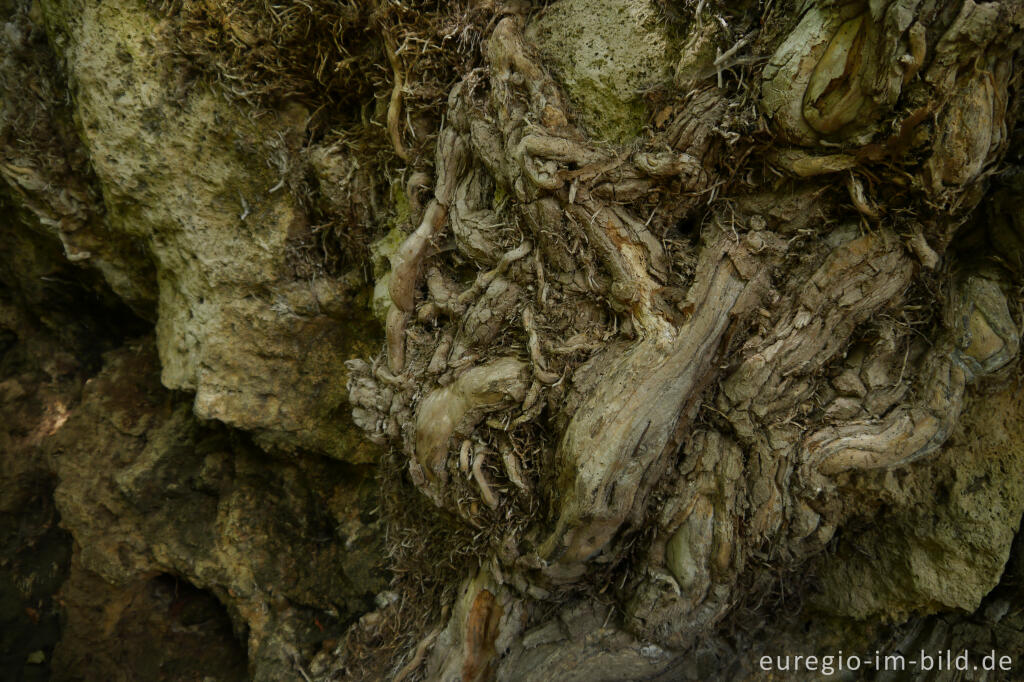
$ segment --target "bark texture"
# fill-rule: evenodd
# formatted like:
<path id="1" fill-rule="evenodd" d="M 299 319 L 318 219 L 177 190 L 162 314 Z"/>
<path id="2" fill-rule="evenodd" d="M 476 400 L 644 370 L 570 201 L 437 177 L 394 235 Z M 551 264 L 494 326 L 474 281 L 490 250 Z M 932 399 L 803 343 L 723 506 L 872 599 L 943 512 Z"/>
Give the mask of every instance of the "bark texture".
<path id="1" fill-rule="evenodd" d="M 3 435 L 4 522 L 41 545 L 21 563 L 56 553 L 47 587 L 3 598 L 55 623 L 60 588 L 67 622 L 59 645 L 14 643 L 21 677 L 46 668 L 67 679 L 148 675 L 133 662 L 119 666 L 118 638 L 168 641 L 167 669 L 235 680 L 244 654 L 251 679 L 755 679 L 758 655 L 940 641 L 979 647 L 987 631 L 958 628 L 955 614 L 979 611 L 1024 654 L 1024 622 L 999 606 L 1019 596 L 1020 552 L 1011 552 L 1024 508 L 1024 417 L 1019 356 L 1024 300 L 1024 144 L 1019 127 L 1024 5 L 1020 0 L 795 0 L 755 3 L 559 0 L 552 2 L 389 3 L 12 0 L 3 4 L 5 57 L 0 65 L 0 229 L 7 244 L 0 270 L 0 408 L 12 424 Z M 216 643 L 223 655 L 186 662 L 195 635 Z M 103 638 L 83 625 L 103 609 Z"/>

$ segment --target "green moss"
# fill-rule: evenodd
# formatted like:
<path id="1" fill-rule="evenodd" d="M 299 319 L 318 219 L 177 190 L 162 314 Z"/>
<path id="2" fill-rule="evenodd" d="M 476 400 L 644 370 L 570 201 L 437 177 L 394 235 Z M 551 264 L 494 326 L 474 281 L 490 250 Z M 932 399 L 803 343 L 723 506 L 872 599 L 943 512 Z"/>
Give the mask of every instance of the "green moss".
<path id="1" fill-rule="evenodd" d="M 399 226 L 411 223 L 411 206 L 404 190 L 399 183 L 392 184 L 392 190 L 394 201 L 395 211 L 394 226 Z"/>
<path id="2" fill-rule="evenodd" d="M 393 227 L 385 236 L 370 244 L 371 259 L 375 281 L 370 306 L 374 316 L 382 322 L 386 321 L 387 311 L 390 304 L 390 297 L 388 291 L 388 284 L 390 277 L 391 259 L 407 236 L 406 232 L 398 227 Z M 406 211 L 408 211 L 408 204 L 406 204 Z"/>
<path id="3" fill-rule="evenodd" d="M 626 143 L 641 132 L 644 126 L 647 112 L 643 103 L 637 98 L 622 99 L 616 91 L 613 84 L 585 79 L 577 83 L 573 93 L 575 99 L 587 104 L 582 116 L 584 124 L 596 138 L 611 142 Z"/>
<path id="4" fill-rule="evenodd" d="M 494 193 L 492 201 L 492 208 L 496 213 L 500 213 L 505 207 L 510 197 L 510 194 L 507 187 L 499 181 L 495 181 Z"/>

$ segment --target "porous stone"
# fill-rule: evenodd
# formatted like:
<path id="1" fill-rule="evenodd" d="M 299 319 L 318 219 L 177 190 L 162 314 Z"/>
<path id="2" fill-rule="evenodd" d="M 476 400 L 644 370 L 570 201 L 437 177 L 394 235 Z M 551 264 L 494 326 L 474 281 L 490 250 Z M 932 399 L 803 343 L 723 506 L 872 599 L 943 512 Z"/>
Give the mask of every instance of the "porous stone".
<path id="1" fill-rule="evenodd" d="M 367 311 L 358 306 L 343 281 L 324 276 L 313 280 L 298 277 L 288 258 L 291 243 L 309 232 L 297 199 L 279 186 L 281 179 L 264 160 L 282 125 L 250 117 L 246 106 L 229 102 L 204 85 L 182 83 L 185 75 L 162 56 L 173 39 L 166 24 L 140 4 L 124 0 L 99 4 L 70 0 L 50 0 L 42 3 L 51 40 L 63 61 L 74 101 L 78 125 L 102 191 L 110 230 L 141 242 L 155 265 L 158 294 L 156 331 L 165 387 L 195 392 L 195 414 L 256 433 L 262 444 L 290 450 L 306 448 L 351 461 L 371 461 L 378 453 L 353 433 L 345 391 L 347 373 L 343 360 L 369 351 L 378 332 Z"/>
<path id="2" fill-rule="evenodd" d="M 654 4 L 646 0 L 562 0 L 551 5 L 528 26 L 525 36 L 535 42 L 581 113 L 582 121 L 590 133 L 599 138 L 618 143 L 626 142 L 642 128 L 646 114 L 641 95 L 645 88 L 670 78 L 678 49 L 670 38 Z"/>
<path id="3" fill-rule="evenodd" d="M 122 592 L 131 591 L 157 573 L 171 574 L 214 594 L 234 614 L 236 629 L 247 631 L 249 660 L 257 680 L 301 680 L 290 659 L 297 647 L 339 636 L 347 621 L 369 609 L 374 595 L 386 586 L 385 577 L 374 570 L 381 557 L 379 523 L 368 511 L 378 505 L 370 471 L 314 455 L 291 461 L 269 457 L 223 426 L 202 423 L 193 416 L 189 403 L 160 386 L 157 358 L 150 338 L 108 354 L 103 371 L 84 387 L 81 403 L 46 440 L 45 451 L 54 461 L 59 481 L 54 497 L 63 523 L 78 545 L 73 572 L 94 574 Z"/>
<path id="4" fill-rule="evenodd" d="M 822 574 L 823 591 L 816 605 L 827 612 L 860 619 L 875 618 L 899 621 L 914 613 L 928 614 L 952 608 L 973 611 L 1001 578 L 1024 507 L 1024 396 L 1012 386 L 998 394 L 976 401 L 966 410 L 961 427 L 935 461 L 911 470 L 909 478 L 890 490 L 892 510 L 877 526 L 845 542 L 824 567 Z"/>

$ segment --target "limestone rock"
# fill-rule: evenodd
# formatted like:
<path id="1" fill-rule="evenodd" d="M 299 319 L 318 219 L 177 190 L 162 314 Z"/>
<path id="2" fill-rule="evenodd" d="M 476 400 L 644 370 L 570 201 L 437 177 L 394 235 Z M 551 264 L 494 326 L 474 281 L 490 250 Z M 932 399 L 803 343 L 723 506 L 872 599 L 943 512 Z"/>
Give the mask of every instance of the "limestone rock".
<path id="1" fill-rule="evenodd" d="M 92 271 L 110 290 L 130 305 L 137 314 L 152 320 L 156 299 L 156 284 L 152 261 L 133 236 L 109 230 L 102 197 L 87 154 L 75 129 L 73 111 L 46 35 L 37 4 L 17 1 L 0 6 L 0 138 L 3 148 L 0 158 L 0 206 L 5 218 L 23 226 L 19 239 L 23 241 L 31 236 L 48 237 L 59 244 L 60 259 Z M 33 278 L 19 278 L 19 286 L 32 286 Z"/>
<path id="2" fill-rule="evenodd" d="M 140 577 L 127 585 L 111 584 L 73 561 L 71 573 L 60 594 L 66 613 L 62 639 L 53 654 L 54 678 L 72 682 L 88 682 L 99 679 L 116 680 L 200 679 L 209 682 L 242 682 L 247 679 L 245 650 L 235 638 L 229 617 L 214 596 L 171 576 Z"/>
<path id="3" fill-rule="evenodd" d="M 203 419 L 215 419 L 254 432 L 268 446 L 314 449 L 349 461 L 370 461 L 377 452 L 351 435 L 344 387 L 348 376 L 343 361 L 366 350 L 376 333 L 368 314 L 358 308 L 344 281 L 328 278 L 298 278 L 288 258 L 291 241 L 308 233 L 304 214 L 289 192 L 280 188 L 281 178 L 266 166 L 268 147 L 282 129 L 269 122 L 252 120 L 244 107 L 227 102 L 207 87 L 184 82 L 185 75 L 162 56 L 172 38 L 153 13 L 129 0 L 101 4 L 53 1 L 42 3 L 51 40 L 60 53 L 74 99 L 78 125 L 102 191 L 110 230 L 141 242 L 155 266 L 158 297 L 156 330 L 164 386 L 196 392 L 194 411 Z"/>
<path id="4" fill-rule="evenodd" d="M 616 142 L 623 142 L 632 138 L 644 125 L 644 109 L 640 96 L 644 88 L 669 79 L 674 65 L 673 55 L 679 51 L 671 40 L 654 4 L 648 0 L 562 0 L 551 5 L 527 29 L 527 39 L 536 41 L 545 58 L 552 64 L 558 78 L 582 113 L 584 126 L 597 137 Z"/>
<path id="5" fill-rule="evenodd" d="M 108 355 L 105 369 L 85 386 L 82 401 L 48 442 L 60 481 L 55 494 L 63 525 L 72 532 L 80 549 L 76 564 L 112 583 L 126 588 L 157 572 L 180 576 L 196 587 L 213 592 L 248 631 L 250 660 L 258 680 L 300 679 L 291 666 L 291 651 L 339 635 L 346 620 L 368 609 L 374 594 L 384 588 L 383 578 L 373 570 L 380 558 L 376 523 L 367 511 L 375 506 L 369 473 L 322 457 L 305 457 L 294 463 L 271 459 L 222 427 L 202 424 L 192 415 L 190 405 L 160 387 L 153 342 L 146 340 Z"/>
<path id="6" fill-rule="evenodd" d="M 930 470 L 923 467 L 912 472 L 912 477 L 892 494 L 892 503 L 898 506 L 879 525 L 846 541 L 823 568 L 823 591 L 818 605 L 828 612 L 859 618 L 879 617 L 899 621 L 914 613 L 930 613 L 947 609 L 974 610 L 989 591 L 999 582 L 1024 510 L 1024 489 L 1021 484 L 1024 467 L 1024 397 L 1012 386 L 1000 393 L 975 402 L 965 413 L 962 430 L 955 435 Z"/>

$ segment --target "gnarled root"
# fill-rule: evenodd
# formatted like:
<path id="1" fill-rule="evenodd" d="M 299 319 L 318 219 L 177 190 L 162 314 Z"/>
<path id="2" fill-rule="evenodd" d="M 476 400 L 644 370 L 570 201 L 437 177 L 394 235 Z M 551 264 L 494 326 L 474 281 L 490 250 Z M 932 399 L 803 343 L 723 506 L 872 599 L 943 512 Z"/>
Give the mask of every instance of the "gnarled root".
<path id="1" fill-rule="evenodd" d="M 855 147 L 904 90 L 955 91 L 950 79 L 920 83 L 921 63 L 886 61 L 909 41 L 910 59 L 921 59 L 923 29 L 901 10 L 876 17 L 857 4 L 809 10 L 800 26 L 815 28 L 812 45 L 792 37 L 773 47 L 779 60 L 765 69 L 764 102 L 776 131 L 808 149 L 775 151 L 766 160 L 801 180 L 760 195 L 742 195 L 723 170 L 725 146 L 736 142 L 717 127 L 727 104 L 720 91 L 697 88 L 641 142 L 618 149 L 594 144 L 573 122 L 565 97 L 523 40 L 517 17 L 499 19 L 483 50 L 488 67 L 468 75 L 450 91 L 446 129 L 439 134 L 434 198 L 393 261 L 386 364 L 354 366 L 350 383 L 357 422 L 408 455 L 413 482 L 436 504 L 452 510 L 490 540 L 481 558 L 494 582 L 485 592 L 539 600 L 584 578 L 594 566 L 619 562 L 642 526 L 656 523 L 643 568 L 618 595 L 634 633 L 668 647 L 684 648 L 730 609 L 756 547 L 770 544 L 787 561 L 798 561 L 824 548 L 844 514 L 844 472 L 900 466 L 935 451 L 950 435 L 970 382 L 1006 367 L 1019 352 L 1020 338 L 999 274 L 967 268 L 946 303 L 945 331 L 923 343 L 897 315 L 926 265 L 932 278 L 949 269 L 947 246 L 971 200 L 968 190 L 1004 145 L 1002 137 L 963 131 L 964 101 L 945 113 L 974 164 L 961 177 L 936 149 L 923 150 L 936 183 L 903 188 L 900 207 L 889 206 L 874 180 L 877 162 L 914 144 L 914 129 L 943 107 L 941 98 L 905 115 L 884 143 Z M 963 90 L 993 120 L 1004 115 L 1005 74 L 997 68 Z M 478 676 L 491 659 L 461 655 L 427 664 L 434 673 Z M 449 622 L 451 645 L 470 642 L 466 605 Z M 993 233 L 1016 259 L 1019 227 L 1014 222 Z M 700 217 L 701 235 L 671 233 L 673 224 Z M 846 186 L 837 192 L 819 176 L 845 172 Z M 449 221 L 453 231 L 441 259 L 439 238 Z M 670 195 L 671 219 L 657 213 Z M 818 142 L 845 140 L 842 152 Z M 863 41 L 882 42 L 875 51 L 860 50 Z M 735 193 L 714 201 L 721 186 Z M 863 105 L 864 121 L 849 116 Z"/>
<path id="2" fill-rule="evenodd" d="M 517 358 L 507 357 L 467 370 L 459 379 L 448 386 L 436 389 L 424 398 L 417 412 L 415 438 L 415 463 L 419 466 L 436 496 L 435 502 L 442 504 L 441 490 L 435 484 L 448 481 L 447 456 L 453 434 L 468 435 L 487 412 L 508 404 L 522 402 L 528 386 L 527 376 L 528 366 Z"/>

